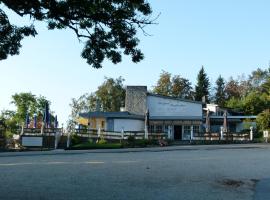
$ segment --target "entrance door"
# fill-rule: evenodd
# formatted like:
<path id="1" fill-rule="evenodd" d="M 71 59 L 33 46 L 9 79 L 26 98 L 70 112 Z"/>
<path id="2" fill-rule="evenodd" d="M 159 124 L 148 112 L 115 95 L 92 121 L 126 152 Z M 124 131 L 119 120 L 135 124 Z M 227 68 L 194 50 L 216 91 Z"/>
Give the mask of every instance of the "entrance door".
<path id="1" fill-rule="evenodd" d="M 174 126 L 174 139 L 177 140 L 181 140 L 182 138 L 182 126 Z"/>

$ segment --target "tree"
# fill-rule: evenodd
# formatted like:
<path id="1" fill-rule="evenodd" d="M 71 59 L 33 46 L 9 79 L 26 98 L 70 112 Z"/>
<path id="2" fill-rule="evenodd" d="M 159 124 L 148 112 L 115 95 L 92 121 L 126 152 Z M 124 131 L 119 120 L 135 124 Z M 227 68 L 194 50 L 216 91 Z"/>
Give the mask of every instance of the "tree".
<path id="1" fill-rule="evenodd" d="M 257 70 L 252 71 L 251 75 L 249 75 L 249 81 L 252 88 L 252 89 L 256 89 L 260 88 L 262 84 L 264 84 L 267 80 L 268 79 L 270 78 L 270 66 L 269 68 L 264 70 L 260 68 L 255 69 Z"/>
<path id="2" fill-rule="evenodd" d="M 199 72 L 197 78 L 197 85 L 195 87 L 195 100 L 198 101 L 202 101 L 202 98 L 205 97 L 206 102 L 208 102 L 209 94 L 209 89 L 210 85 L 209 78 L 208 78 L 203 66 L 202 67 Z"/>
<path id="3" fill-rule="evenodd" d="M 241 96 L 241 89 L 239 85 L 238 81 L 234 80 L 231 76 L 229 80 L 226 84 L 225 88 L 225 92 L 228 100 L 230 100 L 232 98 L 239 99 Z"/>
<path id="4" fill-rule="evenodd" d="M 268 130 L 270 129 L 270 110 L 268 109 L 259 114 L 256 120 L 256 122 L 258 126 L 261 131 Z"/>
<path id="5" fill-rule="evenodd" d="M 19 54 L 19 49 L 21 46 L 21 40 L 25 37 L 38 35 L 33 23 L 36 21 L 43 21 L 47 23 L 49 30 L 58 29 L 68 29 L 73 30 L 79 41 L 86 42 L 81 55 L 87 60 L 87 63 L 95 68 L 102 68 L 101 64 L 105 58 L 109 59 L 115 64 L 121 62 L 123 53 L 132 57 L 132 61 L 136 63 L 142 60 L 144 56 L 140 49 L 137 48 L 139 40 L 136 36 L 137 32 L 137 28 L 141 29 L 145 35 L 144 28 L 146 25 L 153 24 L 155 19 L 151 19 L 151 15 L 152 11 L 149 3 L 145 0 L 134 0 L 130 1 L 122 0 L 81 0 L 77 1 L 73 0 L 26 0 L 22 1 L 16 0 L 1 0 L 0 5 L 3 4 L 9 9 L 13 11 L 21 17 L 29 17 L 32 21 L 30 26 L 19 27 L 11 24 L 6 13 L 1 6 L 0 13 L 0 60 L 6 59 L 10 55 L 14 55 Z"/>
<path id="6" fill-rule="evenodd" d="M 50 106 L 50 101 L 48 100 L 43 96 L 35 97 L 37 96 L 31 93 L 17 93 L 12 96 L 12 100 L 11 103 L 15 105 L 16 109 L 15 113 L 14 118 L 17 123 L 21 123 L 25 122 L 27 113 L 30 116 L 28 117 L 33 117 L 35 113 L 40 119 L 43 114 L 45 108 L 45 104 L 48 103 Z M 51 111 L 50 113 L 51 117 L 50 115 L 51 120 L 54 120 L 54 116 L 52 114 L 53 112 Z"/>
<path id="7" fill-rule="evenodd" d="M 79 113 L 85 112 L 96 111 L 120 111 L 120 107 L 124 106 L 125 94 L 125 90 L 123 84 L 124 78 L 120 77 L 116 79 L 110 78 L 105 77 L 105 80 L 98 88 L 94 93 L 88 94 L 89 93 L 84 94 L 77 99 L 73 98 L 70 104 L 71 109 L 71 113 L 69 117 L 69 119 L 67 123 L 68 125 L 67 126 L 69 130 L 73 130 L 76 126 Z"/>
<path id="8" fill-rule="evenodd" d="M 193 93 L 191 83 L 189 80 L 184 78 L 179 75 L 175 75 L 172 77 L 171 73 L 164 71 L 162 71 L 156 85 L 153 89 L 153 92 L 160 95 L 176 97 L 177 98 L 183 98 L 192 100 L 193 98 Z"/>
<path id="9" fill-rule="evenodd" d="M 73 98 L 72 99 L 70 104 L 69 105 L 71 108 L 71 113 L 68 120 L 67 125 L 68 130 L 73 130 L 75 127 L 77 123 L 76 119 L 77 120 L 79 113 L 85 112 L 94 111 L 96 97 L 95 94 L 92 93 L 92 94 L 85 93 L 77 99 Z"/>
<path id="10" fill-rule="evenodd" d="M 154 86 L 153 92 L 156 94 L 167 96 L 170 96 L 171 95 L 172 85 L 171 79 L 171 75 L 170 73 L 163 70 L 157 82 L 156 86 Z"/>
<path id="11" fill-rule="evenodd" d="M 270 100 L 266 94 L 264 92 L 263 94 L 256 92 L 258 91 L 255 91 L 251 92 L 245 97 L 242 100 L 243 112 L 244 110 L 245 114 L 254 115 L 256 115 L 260 113 L 264 110 L 270 106 Z"/>
<path id="12" fill-rule="evenodd" d="M 11 130 L 15 130 L 17 127 L 17 123 L 15 119 L 15 114 L 17 114 L 13 111 L 9 110 L 2 110 L 0 114 L 0 121 L 2 121 L 6 127 L 7 129 Z"/>
<path id="13" fill-rule="evenodd" d="M 125 80 L 121 77 L 117 78 L 118 79 L 109 78 L 105 77 L 105 80 L 102 85 L 98 87 L 98 89 L 95 93 L 98 100 L 103 111 L 120 111 L 120 107 L 122 107 L 124 106 L 125 96 L 125 90 L 123 86 L 123 81 Z"/>
<path id="14" fill-rule="evenodd" d="M 171 96 L 181 98 L 193 100 L 194 95 L 193 94 L 191 83 L 188 79 L 184 78 L 179 75 L 175 75 L 172 79 L 172 85 L 171 92 Z"/>
<path id="15" fill-rule="evenodd" d="M 36 111 L 36 105 L 37 103 L 35 95 L 34 95 L 31 93 L 17 93 L 12 96 L 12 102 L 10 102 L 16 106 L 16 112 L 15 117 L 17 122 L 20 123 L 25 122 L 27 112 L 31 117 Z"/>
<path id="16" fill-rule="evenodd" d="M 216 81 L 215 94 L 214 99 L 215 103 L 222 107 L 225 105 L 226 98 L 225 91 L 225 83 L 224 78 L 221 77 L 221 74 Z"/>

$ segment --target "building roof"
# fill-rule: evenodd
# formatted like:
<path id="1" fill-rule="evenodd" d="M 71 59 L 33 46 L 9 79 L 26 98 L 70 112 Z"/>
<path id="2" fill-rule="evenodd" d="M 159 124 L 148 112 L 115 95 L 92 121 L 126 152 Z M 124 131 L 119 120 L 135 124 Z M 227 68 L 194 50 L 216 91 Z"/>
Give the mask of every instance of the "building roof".
<path id="1" fill-rule="evenodd" d="M 128 112 L 108 112 L 94 111 L 96 112 L 80 113 L 79 115 L 80 117 L 87 118 L 113 118 L 136 119 L 142 119 L 143 121 L 144 117 L 143 115 L 135 115 Z"/>
<path id="2" fill-rule="evenodd" d="M 248 116 L 242 116 L 244 115 L 240 116 L 232 116 L 228 115 L 227 118 L 228 119 L 255 119 L 258 117 L 256 116 L 252 116 L 254 115 Z M 216 116 L 210 115 L 210 119 L 224 119 L 224 117 L 222 116 Z"/>
<path id="3" fill-rule="evenodd" d="M 158 97 L 163 98 L 175 100 L 186 102 L 199 104 L 203 104 L 203 102 L 190 100 L 181 98 L 174 97 L 161 95 L 157 94 L 149 93 L 148 91 L 147 95 L 150 96 Z"/>
<path id="4" fill-rule="evenodd" d="M 185 121 L 187 120 L 189 121 L 202 120 L 202 116 L 150 116 L 149 119 L 152 120 L 170 121 L 171 120 L 178 120 L 182 121 L 181 120 Z"/>
<path id="5" fill-rule="evenodd" d="M 227 116 L 228 123 L 229 122 L 242 122 L 242 120 L 247 119 L 256 119 L 256 116 Z M 224 120 L 224 117 L 222 116 L 210 116 L 210 120 L 213 121 L 220 122 Z M 206 117 L 207 116 L 204 116 L 204 120 Z"/>

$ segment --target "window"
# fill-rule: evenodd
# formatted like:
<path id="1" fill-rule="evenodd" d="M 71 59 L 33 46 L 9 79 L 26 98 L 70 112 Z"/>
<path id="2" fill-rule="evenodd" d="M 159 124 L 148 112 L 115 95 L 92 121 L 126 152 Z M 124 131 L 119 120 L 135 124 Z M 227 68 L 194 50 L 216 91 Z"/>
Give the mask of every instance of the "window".
<path id="1" fill-rule="evenodd" d="M 167 133 L 168 133 L 168 125 L 164 125 L 164 132 Z"/>
<path id="2" fill-rule="evenodd" d="M 154 133 L 154 125 L 150 125 L 150 133 Z"/>
<path id="3" fill-rule="evenodd" d="M 197 126 L 193 126 L 193 134 L 199 134 L 200 130 L 200 127 L 196 125 Z"/>
<path id="4" fill-rule="evenodd" d="M 191 126 L 184 126 L 183 140 L 189 140 L 191 135 Z"/>
<path id="5" fill-rule="evenodd" d="M 157 125 L 156 128 L 156 132 L 158 133 L 162 133 L 162 125 Z"/>
<path id="6" fill-rule="evenodd" d="M 184 133 L 186 134 L 190 134 L 191 132 L 191 127 L 189 126 L 184 126 Z"/>

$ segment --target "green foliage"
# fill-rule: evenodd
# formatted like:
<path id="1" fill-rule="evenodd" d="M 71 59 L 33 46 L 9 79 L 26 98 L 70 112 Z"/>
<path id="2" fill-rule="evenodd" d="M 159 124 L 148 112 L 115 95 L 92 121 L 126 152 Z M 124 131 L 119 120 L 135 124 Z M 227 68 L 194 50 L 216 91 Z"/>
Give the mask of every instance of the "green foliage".
<path id="1" fill-rule="evenodd" d="M 226 106 L 230 108 L 236 109 L 243 112 L 248 115 L 256 115 L 263 111 L 264 109 L 269 107 L 270 106 L 270 102 L 269 97 L 267 94 L 263 93 L 259 93 L 255 91 L 251 92 L 246 96 L 241 99 L 238 99 L 234 97 L 230 99 L 226 102 Z"/>
<path id="2" fill-rule="evenodd" d="M 270 130 L 270 110 L 268 109 L 264 111 L 258 115 L 256 120 L 258 128 L 260 128 L 258 129 L 262 131 L 266 130 Z"/>
<path id="3" fill-rule="evenodd" d="M 154 93 L 166 96 L 170 96 L 172 87 L 171 76 L 172 75 L 168 72 L 164 71 L 161 72 L 163 73 L 161 73 L 158 81 L 156 86 L 154 87 L 153 91 Z"/>
<path id="4" fill-rule="evenodd" d="M 13 111 L 7 110 L 2 110 L 0 116 L 0 120 L 6 128 L 7 129 L 15 133 L 15 131 L 17 128 L 17 122 L 15 118 L 15 114 L 17 114 Z"/>
<path id="5" fill-rule="evenodd" d="M 102 111 L 119 111 L 122 106 L 124 105 L 125 95 L 125 90 L 123 84 L 124 80 L 122 77 L 116 78 L 118 79 L 109 78 L 105 77 L 105 80 L 102 85 L 98 87 L 98 89 L 95 93 L 96 97 L 99 101 L 101 108 Z"/>
<path id="6" fill-rule="evenodd" d="M 25 93 L 21 92 L 23 93 L 17 93 L 12 96 L 12 101 L 11 103 L 15 105 L 16 109 L 13 116 L 11 116 L 8 118 L 16 121 L 16 122 L 20 124 L 25 122 L 27 113 L 28 113 L 29 117 L 33 117 L 33 116 L 36 112 L 37 116 L 42 116 L 45 106 L 46 103 L 50 104 L 50 103 L 45 97 L 41 96 L 37 97 L 31 93 Z M 52 115 L 51 117 L 52 121 L 54 118 Z"/>
<path id="7" fill-rule="evenodd" d="M 128 136 L 127 140 L 128 144 L 134 146 L 135 142 L 135 140 L 136 140 L 134 136 L 130 135 L 131 136 Z"/>
<path id="8" fill-rule="evenodd" d="M 163 72 L 161 73 L 157 83 L 153 90 L 154 93 L 166 96 L 170 96 L 179 98 L 192 99 L 193 99 L 193 93 L 191 83 L 189 80 L 184 78 L 179 75 L 172 76 L 171 74 L 165 71 L 161 71 Z"/>
<path id="9" fill-rule="evenodd" d="M 198 74 L 197 79 L 197 83 L 195 89 L 195 100 L 198 101 L 202 101 L 202 99 L 204 96 L 207 103 L 209 102 L 209 91 L 210 85 L 209 78 L 208 78 L 203 66 L 202 67 Z"/>
<path id="10" fill-rule="evenodd" d="M 270 102 L 267 95 L 263 93 L 261 94 L 257 92 L 250 92 L 242 101 L 243 109 L 245 113 L 245 114 L 256 115 L 263 111 L 266 108 L 270 106 Z"/>
<path id="11" fill-rule="evenodd" d="M 6 130 L 4 133 L 4 137 L 7 139 L 8 139 L 12 138 L 14 133 L 10 130 Z"/>
<path id="12" fill-rule="evenodd" d="M 78 0 L 80 1 L 58 1 L 44 0 L 40 1 L 26 0 L 22 1 L 6 0 L 2 0 L 0 4 L 5 4 L 0 8 L 6 7 L 22 17 L 29 17 L 31 25 L 35 20 L 47 22 L 49 30 L 58 29 L 69 29 L 73 31 L 77 38 L 85 43 L 81 56 L 86 59 L 88 64 L 96 68 L 102 67 L 101 63 L 106 58 L 115 64 L 121 62 L 122 58 L 122 54 L 128 55 L 132 57 L 132 61 L 136 63 L 142 60 L 144 56 L 140 49 L 138 49 L 139 40 L 136 36 L 138 27 L 145 33 L 143 29 L 146 25 L 153 24 L 150 16 L 152 12 L 150 5 L 146 0 L 128 1 L 122 0 L 100 1 Z M 35 36 L 37 33 L 33 25 L 22 27 L 15 26 L 10 23 L 6 14 L 1 8 L 0 11 L 0 59 L 6 59 L 8 55 L 19 54 L 20 43 L 24 36 Z"/>
<path id="13" fill-rule="evenodd" d="M 122 144 L 118 143 L 107 143 L 103 144 L 97 143 L 99 144 L 93 143 L 82 143 L 74 145 L 68 149 L 73 150 L 78 150 L 95 149 L 118 149 L 123 147 Z"/>
<path id="14" fill-rule="evenodd" d="M 16 120 L 20 123 L 25 122 L 27 112 L 31 117 L 36 111 L 36 107 L 37 103 L 35 95 L 34 95 L 31 93 L 16 93 L 16 94 L 12 96 L 12 102 L 10 102 L 16 106 L 16 112 L 15 116 Z"/>
<path id="15" fill-rule="evenodd" d="M 70 104 L 69 104 L 71 108 L 71 113 L 67 124 L 68 128 L 68 130 L 73 130 L 75 127 L 77 123 L 76 121 L 78 117 L 79 113 L 93 111 L 119 111 L 120 107 L 124 106 L 125 94 L 125 90 L 123 85 L 124 79 L 121 77 L 115 78 L 117 79 L 109 78 L 105 77 L 105 81 L 99 86 L 96 92 L 89 94 L 84 94 L 77 99 L 73 98 Z"/>
<path id="16" fill-rule="evenodd" d="M 98 143 L 96 144 L 107 144 L 108 142 L 103 138 L 102 138 L 96 142 Z"/>
<path id="17" fill-rule="evenodd" d="M 76 145 L 81 143 L 81 139 L 78 135 L 74 134 L 73 134 L 71 138 L 71 143 L 72 145 Z"/>

